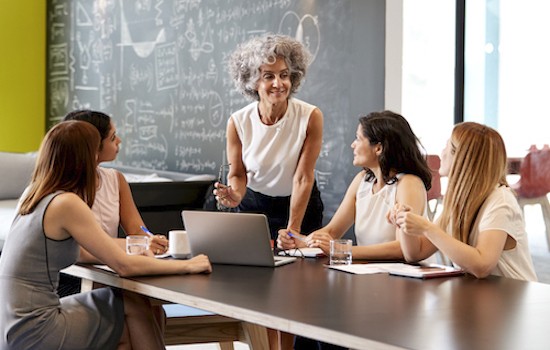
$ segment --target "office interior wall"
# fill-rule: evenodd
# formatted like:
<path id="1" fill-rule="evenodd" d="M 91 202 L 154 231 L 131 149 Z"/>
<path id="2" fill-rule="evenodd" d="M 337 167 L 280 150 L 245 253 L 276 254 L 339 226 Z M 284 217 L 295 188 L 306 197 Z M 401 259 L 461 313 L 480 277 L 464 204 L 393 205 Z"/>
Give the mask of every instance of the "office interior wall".
<path id="1" fill-rule="evenodd" d="M 402 106 L 402 101 L 403 55 L 403 0 L 386 0 L 386 19 L 385 64 L 385 108 L 401 114 Z"/>
<path id="2" fill-rule="evenodd" d="M 46 37 L 46 1 L 26 0 L 19 0 L 15 1 L 3 0 L 0 4 L 0 41 L 2 48 L 0 59 L 0 151 L 21 152 L 27 152 L 37 150 L 45 132 L 45 79 L 46 61 L 45 57 Z"/>

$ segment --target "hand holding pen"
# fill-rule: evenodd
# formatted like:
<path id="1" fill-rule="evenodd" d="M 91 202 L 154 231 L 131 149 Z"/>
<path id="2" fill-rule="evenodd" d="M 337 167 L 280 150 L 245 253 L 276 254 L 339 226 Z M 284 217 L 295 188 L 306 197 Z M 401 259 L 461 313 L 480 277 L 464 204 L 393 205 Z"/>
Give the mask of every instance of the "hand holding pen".
<path id="1" fill-rule="evenodd" d="M 284 250 L 307 247 L 307 243 L 305 236 L 299 235 L 301 234 L 290 232 L 292 231 L 281 229 L 278 233 L 277 243 L 277 247 Z"/>
<path id="2" fill-rule="evenodd" d="M 166 253 L 168 249 L 168 239 L 163 235 L 156 235 L 149 230 L 149 229 L 144 226 L 140 226 L 141 230 L 145 233 L 150 237 L 150 241 L 149 248 L 155 255 L 158 255 Z"/>

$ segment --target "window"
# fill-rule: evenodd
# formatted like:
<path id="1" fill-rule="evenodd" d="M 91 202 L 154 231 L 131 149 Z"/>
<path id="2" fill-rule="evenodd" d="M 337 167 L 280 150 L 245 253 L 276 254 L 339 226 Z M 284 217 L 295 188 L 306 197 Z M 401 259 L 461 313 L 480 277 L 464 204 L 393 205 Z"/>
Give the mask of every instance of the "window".
<path id="1" fill-rule="evenodd" d="M 546 108 L 546 103 L 549 99 L 549 90 L 547 86 L 550 79 L 550 47 L 547 43 L 547 35 L 550 31 L 550 23 L 546 20 L 550 9 L 550 3 L 545 1 L 531 0 L 518 1 L 509 0 L 466 1 L 465 73 L 464 120 L 478 121 L 498 129 L 505 141 L 509 156 L 523 156 L 531 144 L 541 145 L 550 143 L 550 113 Z"/>
<path id="2" fill-rule="evenodd" d="M 455 55 L 455 0 L 425 0 L 421 1 L 403 1 L 403 56 L 402 79 L 402 114 L 409 122 L 415 133 L 421 140 L 428 153 L 433 154 L 440 154 L 451 132 L 454 122 L 454 77 Z"/>

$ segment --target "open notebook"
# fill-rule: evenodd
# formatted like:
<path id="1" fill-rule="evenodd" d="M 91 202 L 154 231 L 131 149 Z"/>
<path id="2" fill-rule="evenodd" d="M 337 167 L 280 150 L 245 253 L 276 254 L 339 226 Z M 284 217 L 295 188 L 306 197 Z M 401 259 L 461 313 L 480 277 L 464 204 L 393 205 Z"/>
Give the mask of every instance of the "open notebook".
<path id="1" fill-rule="evenodd" d="M 202 253 L 208 256 L 212 264 L 225 264 L 259 266 L 275 267 L 296 261 L 296 257 L 284 257 L 274 256 L 271 246 L 269 228 L 266 215 L 260 214 L 206 211 L 189 211 L 183 210 L 182 219 L 187 232 L 192 254 L 196 255 Z"/>
<path id="2" fill-rule="evenodd" d="M 338 265 L 327 265 L 329 268 L 355 274 L 364 274 L 387 273 L 392 275 L 425 279 L 441 277 L 458 276 L 463 275 L 464 271 L 456 267 L 436 264 L 418 264 L 396 263 L 366 263 L 364 264 Z"/>

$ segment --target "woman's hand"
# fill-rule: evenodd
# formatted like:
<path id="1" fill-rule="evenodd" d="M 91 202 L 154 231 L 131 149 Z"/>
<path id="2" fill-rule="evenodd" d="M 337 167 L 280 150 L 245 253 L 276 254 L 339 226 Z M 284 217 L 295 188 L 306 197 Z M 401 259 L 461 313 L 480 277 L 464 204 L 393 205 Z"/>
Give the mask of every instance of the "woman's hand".
<path id="1" fill-rule="evenodd" d="M 409 212 L 411 211 L 411 207 L 407 205 L 396 203 L 395 203 L 394 207 L 387 212 L 386 216 L 387 222 L 398 227 L 400 226 L 397 223 L 397 217 L 399 213 L 404 212 Z"/>
<path id="2" fill-rule="evenodd" d="M 334 239 L 331 235 L 326 232 L 318 231 L 316 231 L 306 237 L 307 246 L 310 247 L 314 248 L 314 247 L 322 249 L 324 253 L 328 255 L 330 252 L 330 241 Z"/>
<path id="3" fill-rule="evenodd" d="M 306 236 L 300 234 L 291 230 L 286 229 L 282 229 L 278 231 L 277 246 L 280 249 L 286 250 L 298 248 L 303 248 L 307 247 L 306 240 Z"/>
<path id="4" fill-rule="evenodd" d="M 405 210 L 402 210 L 397 212 L 395 221 L 397 226 L 401 229 L 403 233 L 413 235 L 421 236 L 425 234 L 429 229 L 432 224 L 429 220 L 421 216 Z"/>
<path id="5" fill-rule="evenodd" d="M 168 250 L 169 242 L 165 235 L 156 234 L 158 235 L 150 236 L 150 240 L 149 249 L 154 253 L 152 254 L 158 255 L 166 253 Z"/>
<path id="6" fill-rule="evenodd" d="M 229 186 L 227 186 L 217 181 L 214 185 L 215 189 L 213 191 L 213 195 L 214 193 L 217 202 L 221 205 L 225 207 L 232 208 L 237 207 L 240 203 L 242 199 L 240 195 Z"/>
<path id="7" fill-rule="evenodd" d="M 183 261 L 186 265 L 186 273 L 194 274 L 195 273 L 211 273 L 212 269 L 211 265 L 207 256 L 203 254 L 200 254 L 190 259 Z"/>

